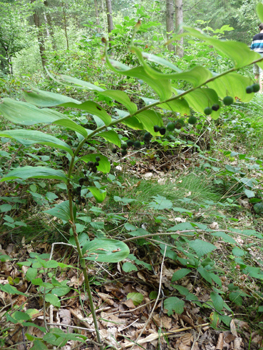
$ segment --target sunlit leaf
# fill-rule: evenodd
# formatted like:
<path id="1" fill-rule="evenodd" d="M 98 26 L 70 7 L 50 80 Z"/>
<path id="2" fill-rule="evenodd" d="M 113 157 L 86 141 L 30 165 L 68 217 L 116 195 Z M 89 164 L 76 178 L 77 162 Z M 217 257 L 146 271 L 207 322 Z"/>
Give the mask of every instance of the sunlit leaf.
<path id="1" fill-rule="evenodd" d="M 105 124 L 105 125 L 109 125 L 111 121 L 111 116 L 98 104 L 92 101 L 86 101 L 80 104 L 73 103 L 71 102 L 62 104 L 61 106 L 68 108 L 76 108 L 82 110 L 83 110 L 100 118 Z"/>
<path id="2" fill-rule="evenodd" d="M 121 142 L 118 134 L 113 130 L 107 130 L 109 131 L 104 131 L 100 133 L 99 133 L 95 136 L 99 136 L 102 137 L 106 140 L 114 144 L 119 147 L 121 147 Z"/>
<path id="3" fill-rule="evenodd" d="M 131 102 L 129 97 L 124 91 L 116 90 L 107 90 L 101 93 L 100 94 L 100 95 L 109 97 L 124 105 L 131 114 L 135 113 L 137 110 L 137 106 L 135 103 Z"/>
<path id="4" fill-rule="evenodd" d="M 95 187 L 88 187 L 88 188 L 98 203 L 99 203 L 103 202 L 106 197 L 107 193 L 106 189 L 105 191 L 104 189 L 103 191 Z"/>
<path id="5" fill-rule="evenodd" d="M 157 112 L 151 110 L 147 110 L 138 114 L 136 117 L 144 126 L 145 129 L 149 132 L 154 135 L 159 135 L 159 133 L 155 133 L 154 130 L 154 125 L 163 126 L 163 120 L 161 114 Z"/>
<path id="6" fill-rule="evenodd" d="M 134 305 L 137 306 L 141 304 L 143 300 L 144 297 L 143 296 L 141 293 L 131 292 L 133 293 L 128 293 L 127 298 L 127 299 L 131 299 Z"/>
<path id="7" fill-rule="evenodd" d="M 217 104 L 219 103 L 217 94 L 214 90 L 206 88 L 200 88 L 185 95 L 185 98 L 191 108 L 193 108 L 195 111 L 203 114 L 204 109 L 207 107 L 212 107 L 213 104 Z M 217 119 L 220 115 L 220 111 L 212 111 L 211 116 L 213 119 Z"/>
<path id="8" fill-rule="evenodd" d="M 87 163 L 90 161 L 95 162 L 96 162 L 96 157 L 100 157 L 99 165 L 97 167 L 98 171 L 100 171 L 104 173 L 109 173 L 111 168 L 110 162 L 109 162 L 108 158 L 101 154 L 97 153 L 95 154 L 88 154 L 78 159 L 79 160 L 81 160 Z"/>

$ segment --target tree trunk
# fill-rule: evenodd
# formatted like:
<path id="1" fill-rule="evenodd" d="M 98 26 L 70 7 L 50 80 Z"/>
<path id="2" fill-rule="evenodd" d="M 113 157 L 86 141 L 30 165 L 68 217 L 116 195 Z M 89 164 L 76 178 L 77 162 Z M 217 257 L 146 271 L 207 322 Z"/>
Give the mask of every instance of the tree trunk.
<path id="1" fill-rule="evenodd" d="M 68 49 L 69 51 L 69 43 L 67 31 L 67 23 L 66 14 L 64 2 L 62 1 L 63 17 L 64 29 L 66 40 L 67 51 Z"/>
<path id="2" fill-rule="evenodd" d="M 174 1 L 172 0 L 166 0 L 166 24 L 167 40 L 168 40 L 172 37 L 171 33 L 172 35 L 174 32 L 174 14 L 175 10 L 174 5 Z M 168 44 L 168 50 L 172 51 L 175 50 L 175 46 L 172 44 Z"/>
<path id="3" fill-rule="evenodd" d="M 45 47 L 45 43 L 43 33 L 39 16 L 36 9 L 34 9 L 33 17 L 34 23 L 37 29 L 37 36 L 38 40 L 39 48 L 40 55 L 43 68 L 45 67 L 46 63 Z M 35 1 L 36 0 L 31 0 L 32 5 Z"/>
<path id="4" fill-rule="evenodd" d="M 48 35 L 50 34 L 51 39 L 52 43 L 52 47 L 55 52 L 57 49 L 55 39 L 54 32 L 53 28 L 52 21 L 50 14 L 47 9 L 47 11 L 44 15 L 46 22 L 47 33 Z M 45 0 L 44 3 L 44 4 L 48 9 L 49 5 L 49 4 L 47 0 Z"/>
<path id="5" fill-rule="evenodd" d="M 96 24 L 98 28 L 97 29 L 99 33 L 101 31 L 99 17 L 98 3 L 97 0 L 94 0 L 95 15 L 96 19 Z"/>
<path id="6" fill-rule="evenodd" d="M 106 0 L 106 4 L 107 16 L 108 26 L 109 40 L 111 40 L 110 35 L 111 31 L 115 28 L 113 26 L 112 11 L 111 0 Z"/>
<path id="7" fill-rule="evenodd" d="M 183 0 L 175 0 L 176 16 L 176 29 L 178 33 L 182 33 L 182 27 L 181 27 L 183 23 Z M 176 53 L 179 57 L 183 57 L 184 53 L 183 46 L 183 38 L 181 38 L 181 39 L 177 41 L 176 49 Z"/>

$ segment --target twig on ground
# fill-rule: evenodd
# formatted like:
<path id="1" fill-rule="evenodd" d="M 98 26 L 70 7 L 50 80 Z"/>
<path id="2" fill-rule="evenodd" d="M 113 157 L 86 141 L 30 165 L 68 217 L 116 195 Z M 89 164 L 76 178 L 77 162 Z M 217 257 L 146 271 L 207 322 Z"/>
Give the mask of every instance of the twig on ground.
<path id="1" fill-rule="evenodd" d="M 133 345 L 131 349 L 132 350 L 139 340 L 141 336 L 145 330 L 151 319 L 152 319 L 153 313 L 156 307 L 159 300 L 160 295 L 161 291 L 162 281 L 163 269 L 166 252 L 167 247 L 165 244 L 165 247 L 163 255 L 163 259 L 161 265 L 160 277 L 159 284 L 158 294 L 151 312 L 148 318 L 148 319 L 145 324 L 139 335 Z"/>

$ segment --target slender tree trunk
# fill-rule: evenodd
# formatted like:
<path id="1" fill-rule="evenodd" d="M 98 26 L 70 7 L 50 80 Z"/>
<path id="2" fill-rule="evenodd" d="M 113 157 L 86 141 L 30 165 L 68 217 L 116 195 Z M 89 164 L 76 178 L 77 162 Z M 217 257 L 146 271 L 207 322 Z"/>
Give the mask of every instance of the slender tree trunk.
<path id="1" fill-rule="evenodd" d="M 175 0 L 176 16 L 176 29 L 178 33 L 182 33 L 182 29 L 181 27 L 183 23 L 183 0 Z M 183 57 L 184 53 L 183 46 L 183 38 L 179 40 L 178 39 L 176 49 L 176 53 L 179 57 Z"/>
<path id="2" fill-rule="evenodd" d="M 174 15 L 175 11 L 174 2 L 173 0 L 166 0 L 166 24 L 167 40 L 168 40 L 172 37 L 171 33 L 172 35 L 174 32 Z M 173 44 L 169 44 L 167 48 L 171 51 L 175 50 L 175 46 Z"/>
<path id="3" fill-rule="evenodd" d="M 34 23 L 37 29 L 37 34 L 39 46 L 39 50 L 42 64 L 43 68 L 45 67 L 46 63 L 45 46 L 45 42 L 42 30 L 40 19 L 36 9 L 34 9 L 33 17 Z M 35 1 L 36 0 L 31 0 L 32 5 Z"/>
<path id="4" fill-rule="evenodd" d="M 101 0 L 101 9 L 103 16 L 103 31 L 106 32 L 107 28 L 105 16 L 105 7 L 104 0 Z"/>
<path id="5" fill-rule="evenodd" d="M 52 47 L 55 52 L 57 49 L 55 39 L 54 32 L 53 28 L 52 21 L 50 14 L 47 9 L 47 11 L 44 15 L 46 22 L 47 34 L 49 37 L 49 33 L 51 38 L 52 43 Z M 44 4 L 48 9 L 49 5 L 49 4 L 47 0 L 45 2 L 44 0 Z"/>
<path id="6" fill-rule="evenodd" d="M 102 31 L 100 30 L 100 26 L 99 15 L 98 4 L 97 0 L 94 0 L 95 15 L 96 19 L 96 24 L 98 28 L 97 27 L 98 32 Z"/>
<path id="7" fill-rule="evenodd" d="M 108 30 L 109 36 L 109 40 L 111 40 L 110 35 L 111 31 L 115 28 L 113 26 L 112 11 L 111 0 L 106 0 L 106 6 L 107 14 Z"/>
<path id="8" fill-rule="evenodd" d="M 64 29 L 66 40 L 67 50 L 69 50 L 69 41 L 67 31 L 67 23 L 66 14 L 65 5 L 63 1 L 62 1 L 63 17 Z"/>

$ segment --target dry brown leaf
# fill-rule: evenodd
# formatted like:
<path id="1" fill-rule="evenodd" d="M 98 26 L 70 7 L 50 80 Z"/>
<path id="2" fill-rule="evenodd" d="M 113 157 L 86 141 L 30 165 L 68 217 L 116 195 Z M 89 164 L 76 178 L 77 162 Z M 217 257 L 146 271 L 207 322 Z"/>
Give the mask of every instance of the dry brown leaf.
<path id="1" fill-rule="evenodd" d="M 130 309 L 134 309 L 135 307 L 135 306 L 132 301 L 133 300 L 129 299 L 123 302 L 123 304 L 124 304 Z"/>
<path id="2" fill-rule="evenodd" d="M 98 296 L 102 298 L 101 299 L 109 305 L 112 306 L 114 305 L 114 301 L 113 301 L 111 296 L 107 294 L 99 292 L 98 291 Z"/>
<path id="3" fill-rule="evenodd" d="M 164 316 L 161 317 L 159 314 L 155 314 L 153 317 L 154 320 L 158 327 L 160 327 L 164 328 L 168 330 L 172 327 L 172 319 L 170 317 Z"/>

